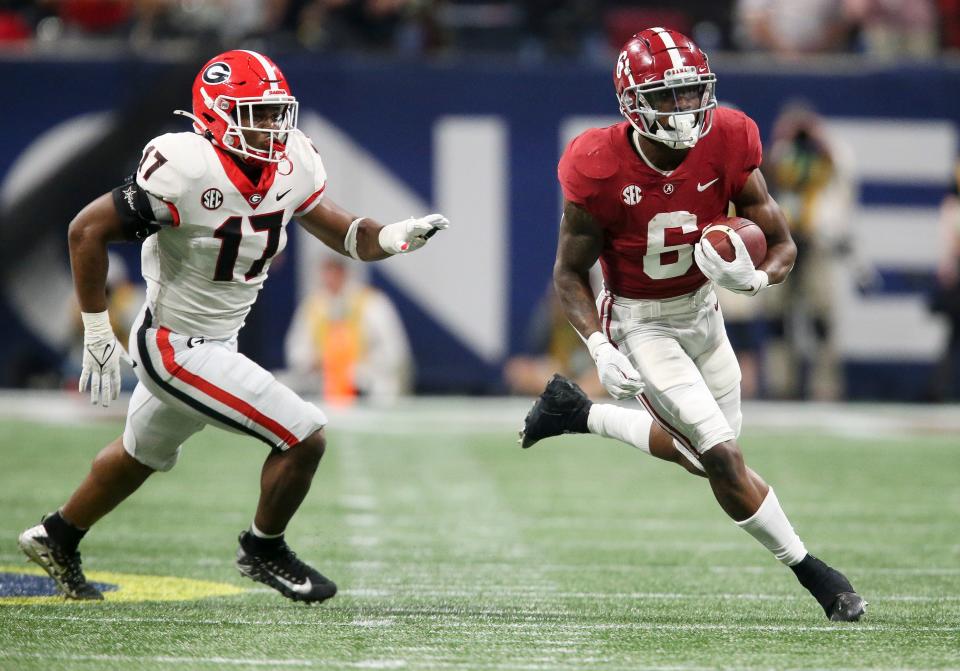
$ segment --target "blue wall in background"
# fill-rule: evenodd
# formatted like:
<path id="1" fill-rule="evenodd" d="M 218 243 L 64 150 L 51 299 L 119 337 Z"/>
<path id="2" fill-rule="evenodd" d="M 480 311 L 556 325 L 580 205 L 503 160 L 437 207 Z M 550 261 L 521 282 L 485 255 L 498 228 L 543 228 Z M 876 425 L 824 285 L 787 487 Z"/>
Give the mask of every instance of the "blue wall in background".
<path id="1" fill-rule="evenodd" d="M 509 221 L 507 320 L 507 351 L 522 351 L 532 305 L 540 299 L 552 268 L 559 206 L 554 168 L 560 151 L 559 127 L 570 116 L 616 114 L 615 99 L 608 71 L 574 67 L 535 67 L 390 65 L 341 62 L 299 56 L 279 61 L 303 108 L 314 110 L 342 130 L 427 201 L 432 198 L 432 126 L 439 117 L 486 115 L 502 118 L 509 136 L 507 210 Z M 183 73 L 172 77 L 169 65 L 125 61 L 56 63 L 52 62 L 0 61 L 0 81 L 4 82 L 3 108 L 4 132 L 0 137 L 0 182 L 23 150 L 56 124 L 85 113 L 115 110 L 124 113 L 155 98 L 160 105 L 189 107 L 189 89 L 183 87 Z M 960 120 L 960 70 L 939 67 L 870 69 L 840 74 L 799 74 L 726 70 L 718 65 L 718 97 L 741 108 L 757 120 L 765 139 L 783 102 L 803 97 L 828 116 Z M 499 384 L 499 365 L 484 361 L 424 315 L 380 274 L 374 279 L 398 299 L 417 354 L 421 388 L 432 390 L 497 391 Z M 270 368 L 282 365 L 282 336 L 293 310 L 296 248 L 290 250 L 289 262 L 274 268 L 243 339 L 244 349 Z M 46 197 L 58 198 L 60 192 L 85 202 L 120 182 L 139 158 L 138 129 L 143 141 L 165 130 L 187 130 L 183 122 L 164 113 L 161 121 L 149 120 L 124 136 L 130 146 L 114 147 L 116 160 L 82 167 L 95 173 L 88 193 L 78 193 L 74 183 L 53 184 Z M 892 188 L 866 183 L 861 194 L 868 204 L 936 205 L 943 192 L 936 186 Z M 11 319 L 0 338 L 0 373 L 10 367 L 9 357 L 24 350 L 31 338 L 9 304 L 0 307 Z M 22 214 L 12 221 L 9 202 L 4 203 L 2 227 L 30 227 L 41 235 L 64 236 L 69 214 L 59 221 L 30 221 Z M 872 362 L 851 368 L 858 377 L 852 388 L 861 396 L 878 396 L 869 383 Z M 121 252 L 137 268 L 137 249 L 127 245 Z M 918 396 L 919 378 L 901 397 Z M 363 211 L 363 203 L 344 203 L 355 211 Z M 175 87 L 160 96 L 156 96 L 158 87 Z M 471 282 L 477 278 L 450 278 L 451 282 Z M 324 138 L 315 138 L 322 151 Z"/>

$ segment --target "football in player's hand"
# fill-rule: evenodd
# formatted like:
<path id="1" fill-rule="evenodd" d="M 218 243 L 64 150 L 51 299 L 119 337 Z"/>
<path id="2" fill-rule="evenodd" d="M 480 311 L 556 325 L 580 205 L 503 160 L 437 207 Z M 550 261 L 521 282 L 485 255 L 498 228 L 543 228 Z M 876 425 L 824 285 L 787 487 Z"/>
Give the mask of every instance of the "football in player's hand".
<path id="1" fill-rule="evenodd" d="M 731 232 L 740 236 L 755 266 L 757 266 L 765 259 L 767 251 L 766 238 L 761 228 L 752 221 L 739 217 L 720 217 L 704 229 L 702 235 L 725 261 L 732 261 L 736 254 L 734 246 L 729 237 Z"/>

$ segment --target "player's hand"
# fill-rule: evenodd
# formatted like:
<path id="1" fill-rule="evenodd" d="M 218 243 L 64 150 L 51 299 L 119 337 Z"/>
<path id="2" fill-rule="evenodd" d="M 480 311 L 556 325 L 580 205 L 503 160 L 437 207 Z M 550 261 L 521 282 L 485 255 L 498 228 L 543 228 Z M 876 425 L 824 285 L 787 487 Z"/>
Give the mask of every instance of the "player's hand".
<path id="1" fill-rule="evenodd" d="M 694 247 L 694 255 L 696 263 L 705 276 L 720 286 L 737 293 L 754 295 L 768 285 L 767 273 L 756 269 L 743 241 L 735 231 L 730 231 L 728 234 L 736 253 L 735 259 L 726 262 L 704 237 Z"/>
<path id="2" fill-rule="evenodd" d="M 412 218 L 384 226 L 379 233 L 379 242 L 384 251 L 393 254 L 399 254 L 412 252 L 424 246 L 429 238 L 433 236 L 437 231 L 448 228 L 450 224 L 446 217 L 441 214 L 431 214 L 420 218 Z"/>
<path id="3" fill-rule="evenodd" d="M 642 392 L 645 386 L 638 371 L 634 367 L 627 357 L 622 353 L 600 332 L 595 332 L 587 340 L 588 349 L 597 366 L 600 381 L 609 394 L 616 399 L 624 399 L 636 397 Z"/>
<path id="4" fill-rule="evenodd" d="M 108 407 L 111 401 L 118 398 L 121 386 L 120 375 L 120 359 L 132 366 L 133 362 L 122 346 L 118 343 L 110 325 L 106 311 L 99 313 L 82 313 L 84 325 L 84 347 L 81 376 L 79 382 L 79 391 L 83 393 L 89 381 L 91 403 Z"/>

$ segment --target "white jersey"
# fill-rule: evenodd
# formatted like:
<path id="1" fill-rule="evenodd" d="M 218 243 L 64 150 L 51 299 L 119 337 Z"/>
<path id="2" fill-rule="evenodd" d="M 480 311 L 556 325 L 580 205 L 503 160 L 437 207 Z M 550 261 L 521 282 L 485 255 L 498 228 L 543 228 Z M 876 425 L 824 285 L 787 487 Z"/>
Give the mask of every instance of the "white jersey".
<path id="1" fill-rule="evenodd" d="M 142 273 L 147 285 L 147 300 L 156 323 L 182 334 L 220 339 L 231 337 L 239 331 L 266 278 L 271 259 L 284 248 L 287 240 L 286 227 L 294 215 L 303 215 L 321 201 L 327 177 L 320 156 L 308 138 L 298 132 L 289 133 L 284 161 L 264 167 L 259 183 L 253 185 L 229 155 L 198 134 L 186 132 L 161 135 L 146 144 L 136 175 L 137 185 L 166 204 L 171 216 L 158 233 L 146 239 L 142 249 Z"/>

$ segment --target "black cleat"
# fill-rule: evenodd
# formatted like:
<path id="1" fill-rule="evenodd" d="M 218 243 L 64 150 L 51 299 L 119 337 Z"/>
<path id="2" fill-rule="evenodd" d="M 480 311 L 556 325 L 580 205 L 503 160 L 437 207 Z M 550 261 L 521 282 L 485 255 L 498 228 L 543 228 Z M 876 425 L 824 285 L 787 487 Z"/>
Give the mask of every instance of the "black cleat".
<path id="1" fill-rule="evenodd" d="M 525 450 L 544 438 L 565 434 L 588 432 L 587 419 L 592 403 L 581 388 L 576 383 L 556 373 L 526 416 L 523 427 L 519 434 L 519 443 Z"/>
<path id="2" fill-rule="evenodd" d="M 868 603 L 856 593 L 849 581 L 843 574 L 812 555 L 808 554 L 799 564 L 791 567 L 801 584 L 817 599 L 830 621 L 857 621 L 865 614 Z"/>
<path id="3" fill-rule="evenodd" d="M 270 552 L 256 553 L 249 552 L 245 547 L 245 537 L 250 532 L 244 532 L 239 539 L 240 543 L 235 564 L 241 574 L 274 589 L 292 600 L 313 603 L 321 602 L 334 596 L 337 591 L 336 585 L 331 581 L 304 562 L 300 560 L 284 541 Z"/>
<path id="4" fill-rule="evenodd" d="M 867 602 L 855 592 L 844 592 L 838 594 L 833 604 L 828 612 L 828 616 L 831 621 L 858 621 L 866 612 Z"/>
<path id="5" fill-rule="evenodd" d="M 24 531 L 18 538 L 18 545 L 29 560 L 41 566 L 54 581 L 61 592 L 67 599 L 84 600 L 103 600 L 103 595 L 95 586 L 88 582 L 82 570 L 80 553 L 76 550 L 68 551 L 50 537 L 42 523 Z"/>

